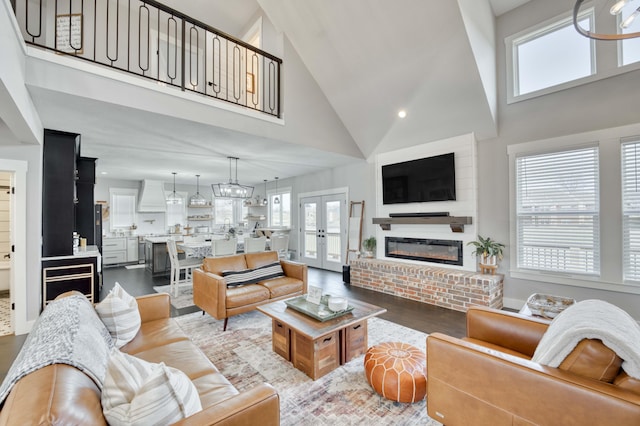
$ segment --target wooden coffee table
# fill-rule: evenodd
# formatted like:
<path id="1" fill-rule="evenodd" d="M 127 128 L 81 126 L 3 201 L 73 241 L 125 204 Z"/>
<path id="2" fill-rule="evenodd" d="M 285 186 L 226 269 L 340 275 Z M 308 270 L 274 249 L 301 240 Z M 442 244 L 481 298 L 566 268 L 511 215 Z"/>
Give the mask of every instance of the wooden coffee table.
<path id="1" fill-rule="evenodd" d="M 386 309 L 370 304 L 354 300 L 349 300 L 349 305 L 354 307 L 353 311 L 337 318 L 322 322 L 288 307 L 283 300 L 262 305 L 256 308 L 261 312 L 272 318 L 272 349 L 314 380 L 319 378 L 359 355 L 364 354 L 367 349 L 367 319 L 385 313 Z"/>

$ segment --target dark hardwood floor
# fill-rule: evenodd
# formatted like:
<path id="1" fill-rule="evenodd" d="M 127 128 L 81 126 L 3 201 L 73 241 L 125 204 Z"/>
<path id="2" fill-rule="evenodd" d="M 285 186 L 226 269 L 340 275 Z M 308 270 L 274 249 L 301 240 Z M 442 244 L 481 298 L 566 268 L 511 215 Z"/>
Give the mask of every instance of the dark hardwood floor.
<path id="1" fill-rule="evenodd" d="M 388 312 L 380 317 L 388 320 L 425 333 L 440 332 L 456 337 L 461 337 L 465 334 L 466 320 L 464 313 L 459 312 L 373 291 L 352 286 L 343 282 L 342 274 L 313 268 L 309 268 L 308 275 L 308 284 L 323 288 L 323 293 L 342 296 L 374 304 L 386 308 Z M 153 286 L 169 285 L 169 281 L 167 277 L 152 278 L 144 269 L 127 269 L 121 267 L 107 269 L 104 274 L 104 282 L 101 294 L 101 299 L 107 295 L 116 281 L 127 291 L 134 296 L 154 293 Z M 172 307 L 172 317 L 198 311 L 198 307 L 191 307 L 178 310 Z"/>
<path id="2" fill-rule="evenodd" d="M 342 274 L 313 268 L 309 268 L 308 279 L 309 284 L 323 288 L 323 293 L 341 296 L 377 305 L 386 308 L 387 312 L 379 317 L 426 333 L 441 332 L 456 337 L 462 337 L 465 333 L 465 313 L 454 311 L 352 286 L 343 282 Z M 103 272 L 103 285 L 100 296 L 101 301 L 117 282 L 131 295 L 138 296 L 154 293 L 153 286 L 169 285 L 168 277 L 153 278 L 144 268 L 130 269 L 124 267 L 106 268 Z M 0 336 L 0 380 L 3 380 L 11 364 L 17 355 L 27 335 L 17 336 Z M 200 311 L 196 306 L 180 309 L 172 308 L 171 316 L 177 316 Z"/>

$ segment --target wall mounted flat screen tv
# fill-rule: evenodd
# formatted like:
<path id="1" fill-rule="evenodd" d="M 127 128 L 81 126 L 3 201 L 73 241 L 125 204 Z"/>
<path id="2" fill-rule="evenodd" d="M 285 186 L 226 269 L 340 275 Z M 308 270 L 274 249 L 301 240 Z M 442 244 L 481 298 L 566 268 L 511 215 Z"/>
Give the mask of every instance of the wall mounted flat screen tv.
<path id="1" fill-rule="evenodd" d="M 456 200 L 455 181 L 455 164 L 454 153 L 446 154 L 382 166 L 383 204 L 389 204 Z"/>

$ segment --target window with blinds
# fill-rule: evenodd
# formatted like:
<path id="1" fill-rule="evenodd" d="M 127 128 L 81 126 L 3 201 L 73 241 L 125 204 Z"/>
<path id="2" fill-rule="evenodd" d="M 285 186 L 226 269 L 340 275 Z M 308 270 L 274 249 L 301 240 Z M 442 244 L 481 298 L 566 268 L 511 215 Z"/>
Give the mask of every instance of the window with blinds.
<path id="1" fill-rule="evenodd" d="M 591 147 L 558 152 L 521 156 L 516 159 L 517 264 L 518 268 L 563 273 L 591 275 L 596 276 L 600 274 L 599 213 L 599 170 L 598 147 Z"/>
<path id="2" fill-rule="evenodd" d="M 640 281 L 640 137 L 636 137 L 633 141 L 624 142 L 621 147 L 622 195 L 623 235 L 623 279 L 626 281 Z"/>
<path id="3" fill-rule="evenodd" d="M 129 229 L 132 225 L 136 223 L 136 210 L 138 189 L 118 188 L 110 188 L 110 197 L 111 201 L 110 216 L 110 230 L 113 231 L 124 229 Z"/>

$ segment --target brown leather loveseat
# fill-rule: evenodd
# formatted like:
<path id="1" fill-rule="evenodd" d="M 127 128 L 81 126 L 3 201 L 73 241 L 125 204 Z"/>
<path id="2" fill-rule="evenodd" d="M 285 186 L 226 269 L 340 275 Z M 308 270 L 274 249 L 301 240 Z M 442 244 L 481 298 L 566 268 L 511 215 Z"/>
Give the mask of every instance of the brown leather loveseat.
<path id="1" fill-rule="evenodd" d="M 460 339 L 433 332 L 427 339 L 427 403 L 429 416 L 449 426 L 464 425 L 640 425 L 640 381 L 629 377 L 621 368 L 622 360 L 599 340 L 583 339 L 557 369 L 530 361 L 548 325 L 548 321 L 488 308 L 472 307 L 467 311 L 467 337 Z"/>
<path id="2" fill-rule="evenodd" d="M 279 259 L 276 251 L 267 251 L 254 253 L 240 254 L 229 256 L 205 258 L 201 269 L 196 269 L 193 274 L 193 293 L 194 303 L 204 311 L 218 320 L 225 319 L 223 329 L 226 330 L 229 317 L 253 310 L 263 304 L 304 294 L 307 292 L 307 266 L 301 263 Z M 253 270 L 275 262 L 279 262 L 284 272 L 283 276 L 249 284 L 232 287 L 228 287 L 223 275 L 223 271 L 238 271 Z"/>
<path id="3" fill-rule="evenodd" d="M 262 384 L 240 394 L 170 317 L 170 299 L 168 294 L 155 294 L 137 298 L 142 324 L 137 336 L 119 350 L 147 361 L 156 363 L 163 362 L 168 366 L 181 370 L 189 377 L 197 389 L 203 410 L 178 423 L 184 425 L 279 425 L 279 398 L 277 393 L 269 384 Z M 102 409 L 100 390 L 93 380 L 80 370 L 65 364 L 53 364 L 37 370 L 25 376 L 16 383 L 9 394 L 0 413 L 0 425 L 48 425 L 53 424 L 102 425 L 106 424 Z"/>

